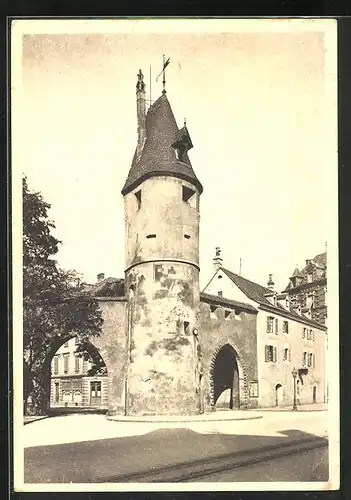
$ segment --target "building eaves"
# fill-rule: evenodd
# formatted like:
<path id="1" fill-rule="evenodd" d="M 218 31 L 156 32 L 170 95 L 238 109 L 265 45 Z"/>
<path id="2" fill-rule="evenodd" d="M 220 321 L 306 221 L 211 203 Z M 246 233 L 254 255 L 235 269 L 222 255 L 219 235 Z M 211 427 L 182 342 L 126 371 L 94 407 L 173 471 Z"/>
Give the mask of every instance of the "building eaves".
<path id="1" fill-rule="evenodd" d="M 203 302 L 224 307 L 237 308 L 248 311 L 252 313 L 257 313 L 257 309 L 252 305 L 218 296 L 201 292 L 200 295 L 200 302 Z"/>
<path id="2" fill-rule="evenodd" d="M 234 273 L 224 268 L 221 268 L 222 270 L 243 293 L 250 299 L 259 304 L 261 309 L 267 310 L 305 324 L 320 328 L 321 329 L 326 329 L 325 326 L 305 318 L 294 312 L 285 308 L 279 304 L 274 305 L 264 296 L 271 294 L 271 290 Z"/>

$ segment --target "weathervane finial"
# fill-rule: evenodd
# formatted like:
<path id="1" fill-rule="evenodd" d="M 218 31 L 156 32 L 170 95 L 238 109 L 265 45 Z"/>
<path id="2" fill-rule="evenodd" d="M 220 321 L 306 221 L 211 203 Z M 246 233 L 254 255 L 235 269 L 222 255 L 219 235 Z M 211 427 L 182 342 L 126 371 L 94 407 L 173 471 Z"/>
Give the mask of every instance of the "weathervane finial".
<path id="1" fill-rule="evenodd" d="M 167 59 L 167 61 L 165 61 L 165 56 L 163 53 L 163 66 L 162 70 L 158 76 L 157 75 L 156 82 L 161 74 L 163 75 L 163 79 L 162 84 L 163 82 L 163 87 L 162 94 L 165 94 L 166 92 L 166 87 L 165 89 L 166 84 L 166 80 L 165 69 L 169 64 L 170 62 L 170 58 Z"/>

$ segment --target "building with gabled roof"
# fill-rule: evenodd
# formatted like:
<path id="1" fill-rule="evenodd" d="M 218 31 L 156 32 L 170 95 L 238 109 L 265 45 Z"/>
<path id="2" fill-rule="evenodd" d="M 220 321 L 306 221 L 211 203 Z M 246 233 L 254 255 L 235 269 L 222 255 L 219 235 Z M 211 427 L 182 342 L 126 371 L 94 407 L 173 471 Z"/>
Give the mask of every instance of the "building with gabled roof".
<path id="1" fill-rule="evenodd" d="M 284 404 L 289 405 L 293 403 L 294 387 L 292 374 L 293 368 L 297 370 L 296 389 L 296 396 L 299 404 L 326 400 L 325 364 L 326 346 L 326 328 L 319 323 L 306 317 L 300 309 L 290 302 L 289 294 L 276 292 L 271 274 L 266 287 L 256 283 L 228 270 L 223 265 L 223 259 L 218 267 L 218 248 L 214 260 L 215 272 L 203 292 L 223 298 L 248 304 L 257 311 L 256 336 L 256 350 L 258 386 L 258 396 L 257 405 L 260 407 Z"/>

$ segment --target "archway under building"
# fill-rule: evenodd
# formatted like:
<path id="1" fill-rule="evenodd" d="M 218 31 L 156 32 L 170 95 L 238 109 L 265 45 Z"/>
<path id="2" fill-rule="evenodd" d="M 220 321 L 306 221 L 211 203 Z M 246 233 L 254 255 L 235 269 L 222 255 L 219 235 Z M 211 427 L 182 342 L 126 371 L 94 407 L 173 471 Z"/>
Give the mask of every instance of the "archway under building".
<path id="1" fill-rule="evenodd" d="M 107 410 L 108 404 L 108 382 L 106 365 L 98 350 L 91 342 L 87 341 L 82 342 L 75 336 L 64 341 L 54 353 L 51 353 L 50 368 L 50 396 L 49 407 L 51 412 L 65 411 L 102 410 Z"/>
<path id="2" fill-rule="evenodd" d="M 213 407 L 220 409 L 240 409 L 240 394 L 239 371 L 237 356 L 233 347 L 229 344 L 225 344 L 219 349 L 214 358 L 211 373 L 213 396 Z"/>
<path id="3" fill-rule="evenodd" d="M 23 393 L 24 415 L 44 415 L 56 412 L 60 409 L 70 408 L 76 411 L 83 407 L 94 407 L 104 411 L 108 406 L 108 375 L 106 365 L 100 353 L 99 348 L 92 344 L 89 340 L 83 339 L 78 343 L 76 335 L 58 336 L 47 348 L 46 352 L 43 352 L 42 362 L 36 366 L 35 371 L 24 370 L 24 389 Z M 101 386 L 97 384 L 90 384 L 91 381 L 96 382 L 101 382 Z M 90 358 L 90 362 L 86 361 Z"/>

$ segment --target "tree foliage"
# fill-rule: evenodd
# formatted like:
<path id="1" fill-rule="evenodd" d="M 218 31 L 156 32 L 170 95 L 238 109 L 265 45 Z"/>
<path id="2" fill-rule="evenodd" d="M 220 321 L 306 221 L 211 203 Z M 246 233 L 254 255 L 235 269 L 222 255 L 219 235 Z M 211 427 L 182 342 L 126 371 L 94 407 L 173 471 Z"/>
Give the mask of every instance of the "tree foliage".
<path id="1" fill-rule="evenodd" d="M 53 354 L 67 339 L 76 335 L 81 340 L 80 354 L 87 359 L 95 357 L 98 362 L 99 354 L 89 355 L 89 339 L 100 334 L 103 321 L 97 301 L 88 292 L 86 285 L 75 271 L 67 271 L 60 268 L 55 258 L 61 242 L 53 236 L 52 231 L 56 227 L 48 217 L 49 205 L 38 192 L 33 192 L 28 188 L 27 179 L 23 178 L 23 325 L 24 369 L 24 412 L 45 413 L 48 407 L 50 390 L 50 364 Z M 101 369 L 101 359 L 97 364 Z"/>

